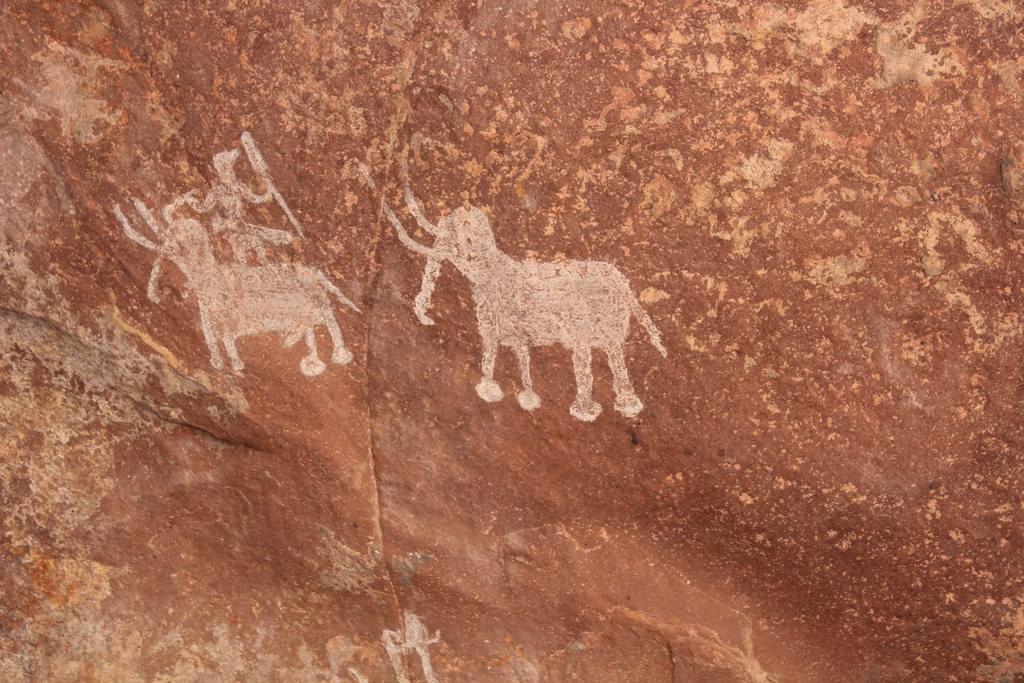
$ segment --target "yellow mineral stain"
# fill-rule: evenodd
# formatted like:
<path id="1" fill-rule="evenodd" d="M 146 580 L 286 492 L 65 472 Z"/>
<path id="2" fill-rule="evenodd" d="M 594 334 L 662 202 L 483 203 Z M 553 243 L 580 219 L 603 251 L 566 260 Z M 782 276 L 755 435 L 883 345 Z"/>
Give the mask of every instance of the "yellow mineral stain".
<path id="1" fill-rule="evenodd" d="M 641 292 L 639 296 L 640 301 L 645 304 L 652 304 L 669 298 L 669 294 L 662 290 L 652 287 L 648 287 Z"/>
<path id="2" fill-rule="evenodd" d="M 111 318 L 116 325 L 124 331 L 139 339 L 141 342 L 161 356 L 171 367 L 180 372 L 184 373 L 184 368 L 182 364 L 168 348 L 158 342 L 149 335 L 124 319 L 117 307 L 111 307 Z"/>

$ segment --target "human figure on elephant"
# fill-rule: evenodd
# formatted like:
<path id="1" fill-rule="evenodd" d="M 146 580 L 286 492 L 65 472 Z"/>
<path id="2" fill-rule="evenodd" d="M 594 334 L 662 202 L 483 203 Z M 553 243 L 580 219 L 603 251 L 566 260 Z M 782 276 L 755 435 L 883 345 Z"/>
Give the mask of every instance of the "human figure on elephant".
<path id="1" fill-rule="evenodd" d="M 233 167 L 240 153 L 237 148 L 217 153 L 213 158 L 213 165 L 218 177 L 217 183 L 208 191 L 202 200 L 197 199 L 195 189 L 184 195 L 188 206 L 201 214 L 216 210 L 211 222 L 214 234 L 223 234 L 231 245 L 236 261 L 247 264 L 252 259 L 261 264 L 268 262 L 265 244 L 284 245 L 292 241 L 293 235 L 288 231 L 261 226 L 248 222 L 243 215 L 247 204 L 259 205 L 271 202 L 274 198 L 274 193 L 269 185 L 262 194 L 255 192 L 238 178 Z"/>

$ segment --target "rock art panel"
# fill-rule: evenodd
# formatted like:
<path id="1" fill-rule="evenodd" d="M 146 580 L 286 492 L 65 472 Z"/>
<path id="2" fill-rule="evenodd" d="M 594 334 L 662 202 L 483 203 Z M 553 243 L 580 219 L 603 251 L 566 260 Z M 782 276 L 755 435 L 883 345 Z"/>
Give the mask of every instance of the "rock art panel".
<path id="1" fill-rule="evenodd" d="M 167 2 L 5 0 L 0 6 L 0 481 L 0 677 L 2 683 L 561 683 L 1009 681 L 1024 677 L 1024 421 L 1024 37 L 1018 0 L 581 1 Z M 352 164 L 362 159 L 379 187 L 368 193 Z"/>
<path id="2" fill-rule="evenodd" d="M 309 352 L 299 365 L 303 375 L 320 375 L 327 367 L 318 355 L 315 334 L 317 326 L 326 327 L 333 344 L 330 361 L 344 365 L 352 360 L 332 308 L 338 302 L 357 312 L 359 308 L 318 269 L 295 263 L 268 263 L 264 243 L 284 244 L 293 240 L 291 232 L 252 224 L 243 217 L 245 205 L 276 201 L 299 236 L 303 230 L 269 177 L 269 170 L 249 132 L 242 133 L 242 142 L 252 166 L 264 183 L 265 191 L 258 195 L 238 179 L 233 169 L 240 152 L 237 148 L 217 153 L 212 159 L 219 181 L 200 201 L 191 190 L 162 207 L 160 221 L 142 200 L 130 199 L 137 215 L 150 232 L 152 239 L 137 229 L 118 204 L 112 210 L 126 237 L 155 254 L 146 293 L 153 303 L 160 303 L 158 284 L 163 261 L 169 261 L 183 273 L 198 304 L 201 329 L 210 355 L 210 365 L 222 370 L 226 351 L 231 370 L 238 373 L 245 367 L 235 344 L 240 337 L 276 332 L 282 335 L 285 348 L 304 340 Z M 231 245 L 235 259 L 227 262 L 218 259 L 211 245 L 211 236 L 223 233 Z M 210 230 L 200 219 L 181 212 L 190 208 L 200 216 L 213 211 Z"/>

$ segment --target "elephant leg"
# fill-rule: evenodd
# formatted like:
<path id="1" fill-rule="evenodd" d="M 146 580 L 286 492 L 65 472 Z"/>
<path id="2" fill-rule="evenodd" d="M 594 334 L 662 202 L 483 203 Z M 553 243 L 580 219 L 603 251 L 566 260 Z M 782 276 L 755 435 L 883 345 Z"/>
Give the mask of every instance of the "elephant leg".
<path id="1" fill-rule="evenodd" d="M 213 327 L 208 318 L 205 308 L 200 308 L 200 318 L 201 328 L 210 356 L 210 360 L 211 364 L 215 369 L 220 370 L 224 368 L 224 364 L 217 337 L 214 332 Z"/>
<path id="2" fill-rule="evenodd" d="M 535 393 L 530 372 L 530 360 L 529 347 L 524 343 L 519 343 L 513 346 L 519 365 L 523 389 L 517 396 L 518 403 L 524 410 L 531 411 L 537 409 L 541 403 L 540 397 Z"/>
<path id="3" fill-rule="evenodd" d="M 432 296 L 437 278 L 440 272 L 441 265 L 441 261 L 436 258 L 430 258 L 426 264 L 422 278 L 421 289 L 415 298 L 414 303 L 414 310 L 419 321 L 425 325 L 434 325 L 434 321 L 429 316 L 427 312 L 430 307 Z"/>
<path id="4" fill-rule="evenodd" d="M 416 651 L 419 655 L 424 676 L 424 677 L 428 683 L 439 683 L 439 680 L 433 668 L 430 655 L 426 646 L 421 646 L 416 648 Z"/>
<path id="5" fill-rule="evenodd" d="M 600 404 L 593 400 L 592 395 L 593 376 L 592 371 L 592 354 L 590 346 L 576 346 L 573 351 L 573 363 L 577 389 L 576 399 L 570 409 L 570 414 L 580 420 L 588 422 L 595 420 L 602 410 Z"/>
<path id="6" fill-rule="evenodd" d="M 340 328 L 332 314 L 327 312 L 324 319 L 324 323 L 331 337 L 333 348 L 331 361 L 343 365 L 348 364 L 352 359 L 352 355 L 345 345 Z"/>
<path id="7" fill-rule="evenodd" d="M 304 337 L 309 351 L 307 356 L 303 358 L 300 364 L 300 369 L 303 374 L 312 377 L 320 374 L 325 370 L 326 366 L 319 358 L 316 346 L 315 333 L 315 327 L 310 326 L 306 329 Z"/>
<path id="8" fill-rule="evenodd" d="M 223 343 L 229 359 L 231 363 L 232 370 L 239 373 L 245 366 L 238 353 L 236 346 L 236 336 L 228 335 L 223 338 Z"/>
<path id="9" fill-rule="evenodd" d="M 634 417 L 643 409 L 643 405 L 633 389 L 627 370 L 621 345 L 605 349 L 606 354 L 613 377 L 613 386 L 615 394 L 615 410 L 627 417 Z"/>
<path id="10" fill-rule="evenodd" d="M 483 376 L 476 388 L 478 395 L 487 402 L 495 402 L 503 399 L 503 393 L 500 387 L 493 378 L 498 342 L 495 330 L 481 326 L 482 344 L 482 370 Z"/>

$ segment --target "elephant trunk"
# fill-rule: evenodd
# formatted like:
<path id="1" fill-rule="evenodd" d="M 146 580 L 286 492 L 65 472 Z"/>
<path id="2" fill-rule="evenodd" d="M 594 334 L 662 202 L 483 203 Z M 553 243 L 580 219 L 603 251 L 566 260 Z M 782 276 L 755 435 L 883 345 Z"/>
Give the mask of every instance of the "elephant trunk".
<path id="1" fill-rule="evenodd" d="M 404 186 L 405 199 L 408 209 L 415 219 L 418 225 L 430 234 L 434 236 L 438 235 L 437 227 L 428 220 L 422 211 L 421 205 L 412 192 L 410 183 L 407 154 L 403 154 L 400 164 L 402 178 Z"/>

